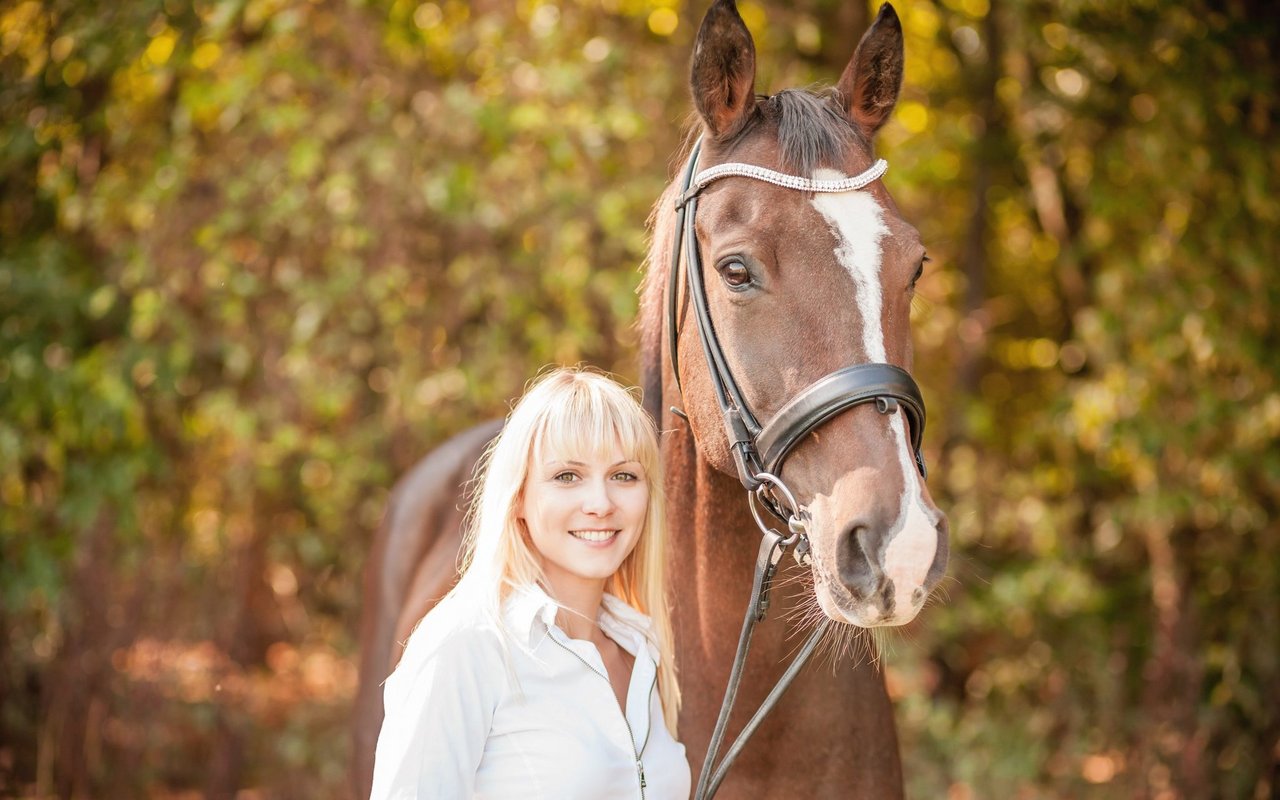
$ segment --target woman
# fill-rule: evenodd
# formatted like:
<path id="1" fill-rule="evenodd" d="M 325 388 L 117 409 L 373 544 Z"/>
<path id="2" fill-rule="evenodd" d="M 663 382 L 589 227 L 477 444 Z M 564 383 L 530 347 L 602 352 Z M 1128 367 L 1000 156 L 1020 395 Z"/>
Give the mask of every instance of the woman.
<path id="1" fill-rule="evenodd" d="M 688 798 L 690 770 L 674 731 L 679 701 L 663 580 L 666 539 L 659 454 L 654 425 L 631 394 L 610 379 L 594 373 L 560 369 L 543 376 L 519 401 L 481 464 L 483 477 L 470 511 L 461 579 L 410 636 L 403 658 L 384 686 L 385 718 L 377 745 L 372 798 L 385 798 Z"/>

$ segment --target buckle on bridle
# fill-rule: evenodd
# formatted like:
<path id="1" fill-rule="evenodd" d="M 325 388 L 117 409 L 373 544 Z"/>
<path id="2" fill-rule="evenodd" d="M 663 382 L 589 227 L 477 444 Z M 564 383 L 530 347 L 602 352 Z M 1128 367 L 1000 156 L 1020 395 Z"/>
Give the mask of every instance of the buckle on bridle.
<path id="1" fill-rule="evenodd" d="M 695 186 L 682 193 L 675 201 L 675 211 L 683 210 L 690 200 L 699 195 L 704 186 Z"/>
<path id="2" fill-rule="evenodd" d="M 752 443 L 748 441 L 738 441 L 731 444 L 730 451 L 741 481 L 750 495 L 760 488 L 761 484 L 757 476 L 764 473 L 759 473 L 759 458 Z"/>

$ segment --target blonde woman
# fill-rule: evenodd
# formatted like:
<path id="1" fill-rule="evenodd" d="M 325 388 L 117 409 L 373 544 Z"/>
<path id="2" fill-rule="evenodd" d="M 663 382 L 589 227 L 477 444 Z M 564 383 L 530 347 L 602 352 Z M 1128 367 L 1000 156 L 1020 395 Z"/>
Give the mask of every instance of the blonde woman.
<path id="1" fill-rule="evenodd" d="M 426 616 L 409 639 L 404 656 L 384 687 L 385 717 L 377 745 L 372 798 L 386 798 L 612 798 L 685 799 L 690 793 L 690 773 L 683 746 L 674 738 L 679 699 L 663 580 L 666 540 L 659 453 L 654 425 L 631 393 L 607 377 L 586 371 L 560 369 L 543 376 L 523 395 L 481 464 L 482 477 L 470 512 L 462 575 L 454 589 Z"/>

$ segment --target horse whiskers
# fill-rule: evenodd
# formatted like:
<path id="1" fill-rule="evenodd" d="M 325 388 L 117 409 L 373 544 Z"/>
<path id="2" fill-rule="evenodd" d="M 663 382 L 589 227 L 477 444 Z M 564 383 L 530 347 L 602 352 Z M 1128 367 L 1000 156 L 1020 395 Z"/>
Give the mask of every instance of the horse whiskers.
<path id="1" fill-rule="evenodd" d="M 893 643 L 898 640 L 896 634 L 903 629 L 898 627 L 893 628 L 881 627 L 872 629 L 872 635 L 876 641 L 877 663 L 882 655 L 893 655 Z"/>
<path id="2" fill-rule="evenodd" d="M 875 630 L 833 620 L 814 654 L 829 667 L 833 674 L 841 669 L 866 663 L 879 664 L 884 634 Z M 810 570 L 789 573 L 774 588 L 781 586 L 795 587 L 796 591 L 788 594 L 792 601 L 784 615 L 788 630 L 786 637 L 796 639 L 787 657 L 792 657 L 804 643 L 807 634 L 828 618 L 822 609 L 813 590 L 815 581 Z"/>
<path id="3" fill-rule="evenodd" d="M 852 653 L 850 645 L 856 638 L 856 629 L 852 626 L 840 623 L 834 623 L 830 628 L 827 636 L 822 644 L 820 655 L 833 675 L 837 673 L 840 667 L 848 663 L 845 656 Z"/>
<path id="4" fill-rule="evenodd" d="M 839 624 L 833 627 L 834 635 L 828 639 L 824 653 L 833 674 L 841 668 L 857 667 L 866 664 L 878 665 L 880 658 L 878 648 L 872 630 L 848 624 Z"/>
<path id="5" fill-rule="evenodd" d="M 817 600 L 814 591 L 814 582 L 812 573 L 808 570 L 786 573 L 781 580 L 775 582 L 774 589 L 797 589 L 787 593 L 788 599 L 792 601 L 784 617 L 789 621 L 805 616 L 811 608 L 817 608 Z"/>
<path id="6" fill-rule="evenodd" d="M 897 642 L 915 647 L 917 638 L 909 627 L 891 628 L 865 628 L 833 620 L 814 653 L 834 674 L 840 670 L 867 664 L 877 666 L 894 656 Z M 785 639 L 792 640 L 786 658 L 793 658 L 816 627 L 829 619 L 823 611 L 814 592 L 815 579 L 811 571 L 791 569 L 779 576 L 774 585 L 774 590 L 787 590 L 782 617 L 786 624 Z M 948 601 L 951 586 L 944 582 L 939 584 L 927 597 L 924 604 L 926 608 Z"/>
<path id="7" fill-rule="evenodd" d="M 831 621 L 830 625 L 815 653 L 819 660 L 825 662 L 834 675 L 839 669 L 862 664 L 865 659 L 873 663 L 878 660 L 874 646 L 869 640 L 864 628 L 828 619 L 815 598 L 811 593 L 802 598 L 803 602 L 788 613 L 787 619 L 792 629 L 789 637 L 798 633 L 806 633 L 825 621 Z M 798 636 L 792 654 L 803 644 L 804 638 Z"/>
<path id="8" fill-rule="evenodd" d="M 816 602 L 808 602 L 804 606 L 793 609 L 786 617 L 787 631 L 783 637 L 792 641 L 792 654 L 805 642 L 812 631 L 824 623 L 829 623 L 827 630 L 817 647 L 818 651 L 824 653 L 831 649 L 833 640 L 840 638 L 840 629 L 847 626 L 843 623 L 830 620 L 821 609 Z"/>
<path id="9" fill-rule="evenodd" d="M 773 585 L 775 589 L 800 584 L 810 588 L 813 584 L 812 576 L 807 576 L 803 573 L 798 574 L 786 574 L 775 579 Z"/>
<path id="10" fill-rule="evenodd" d="M 957 586 L 961 585 L 957 579 L 946 576 L 930 593 L 927 597 L 923 607 L 926 608 L 938 603 L 943 602 L 949 603 L 951 599 L 950 592 L 951 585 L 948 581 L 952 582 Z"/>

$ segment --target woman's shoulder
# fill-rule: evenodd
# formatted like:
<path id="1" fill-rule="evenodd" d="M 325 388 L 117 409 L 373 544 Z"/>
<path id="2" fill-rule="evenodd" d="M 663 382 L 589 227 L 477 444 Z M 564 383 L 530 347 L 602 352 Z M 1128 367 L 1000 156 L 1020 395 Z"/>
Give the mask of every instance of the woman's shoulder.
<path id="1" fill-rule="evenodd" d="M 441 661 L 453 663 L 482 661 L 503 656 L 503 647 L 499 622 L 490 618 L 475 606 L 453 598 L 447 598 L 423 618 L 408 640 L 402 662 L 419 663 L 430 661 Z"/>

